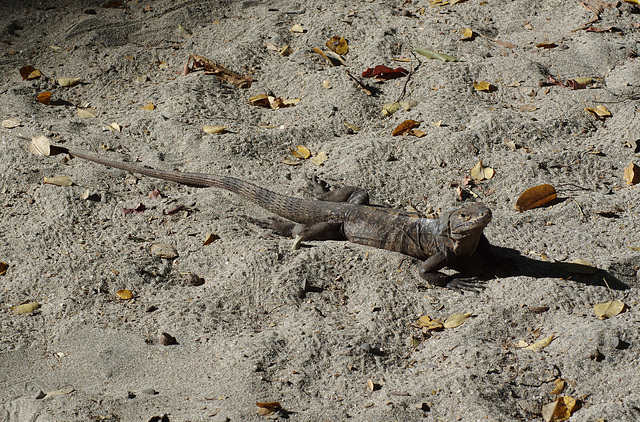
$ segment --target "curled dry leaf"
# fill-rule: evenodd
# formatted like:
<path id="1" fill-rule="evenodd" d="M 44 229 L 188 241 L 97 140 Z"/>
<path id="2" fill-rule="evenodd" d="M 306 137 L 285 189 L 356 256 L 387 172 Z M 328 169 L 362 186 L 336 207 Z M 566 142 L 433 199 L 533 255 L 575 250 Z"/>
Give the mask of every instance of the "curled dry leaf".
<path id="1" fill-rule="evenodd" d="M 347 127 L 350 130 L 354 133 L 356 133 L 360 131 L 361 129 L 362 128 L 354 124 L 350 123 L 346 121 L 343 121 L 344 123 Z"/>
<path id="2" fill-rule="evenodd" d="M 30 80 L 38 78 L 41 76 L 41 72 L 33 66 L 31 65 L 26 65 L 19 69 L 19 72 L 23 80 Z"/>
<path id="3" fill-rule="evenodd" d="M 401 123 L 393 130 L 392 135 L 393 136 L 397 136 L 402 135 L 409 132 L 412 129 L 418 126 L 419 126 L 420 123 L 414 120 L 405 120 L 405 121 Z"/>
<path id="4" fill-rule="evenodd" d="M 40 306 L 40 304 L 36 302 L 28 302 L 30 303 L 26 303 L 12 307 L 11 308 L 15 313 L 20 314 L 26 314 L 31 313 L 38 309 Z"/>
<path id="5" fill-rule="evenodd" d="M 542 184 L 528 189 L 522 193 L 514 205 L 514 210 L 521 212 L 533 209 L 549 203 L 557 198 L 557 194 L 555 188 L 548 184 Z"/>
<path id="6" fill-rule="evenodd" d="M 178 253 L 175 247 L 171 245 L 164 243 L 155 243 L 150 246 L 150 253 L 155 256 L 167 259 L 173 259 L 178 257 Z"/>
<path id="7" fill-rule="evenodd" d="M 50 104 L 52 93 L 48 91 L 38 94 L 36 98 L 38 102 L 39 102 L 46 105 Z"/>
<path id="8" fill-rule="evenodd" d="M 121 300 L 130 300 L 133 298 L 133 294 L 130 290 L 126 289 L 120 289 L 122 290 L 118 290 L 116 293 L 117 298 Z"/>
<path id="9" fill-rule="evenodd" d="M 388 103 L 384 104 L 382 109 L 382 113 L 384 116 L 388 116 L 392 115 L 399 109 L 400 105 L 397 101 L 392 103 Z"/>
<path id="10" fill-rule="evenodd" d="M 328 158 L 327 153 L 323 151 L 319 151 L 315 156 L 311 158 L 311 162 L 317 166 L 322 166 L 324 163 Z"/>
<path id="11" fill-rule="evenodd" d="M 96 117 L 95 110 L 91 109 L 78 109 L 77 112 L 77 116 L 83 118 L 94 118 Z"/>
<path id="12" fill-rule="evenodd" d="M 448 329 L 457 327 L 463 324 L 471 315 L 471 313 L 457 313 L 449 316 L 444 322 L 443 326 Z"/>
<path id="13" fill-rule="evenodd" d="M 577 401 L 573 397 L 567 396 L 563 396 L 550 403 L 543 405 L 541 415 L 545 422 L 559 422 L 568 420 L 577 408 L 576 409 Z"/>
<path id="14" fill-rule="evenodd" d="M 59 86 L 64 87 L 72 87 L 80 83 L 80 78 L 60 78 L 55 81 L 57 82 Z"/>
<path id="15" fill-rule="evenodd" d="M 227 127 L 223 126 L 203 126 L 203 130 L 205 133 L 212 134 L 221 134 L 226 133 L 226 131 Z"/>
<path id="16" fill-rule="evenodd" d="M 34 154 L 39 155 L 50 156 L 50 141 L 47 137 L 43 136 L 38 137 L 33 137 L 29 147 L 29 151 Z"/>
<path id="17" fill-rule="evenodd" d="M 295 157 L 301 159 L 306 159 L 310 158 L 311 154 L 310 150 L 304 146 L 301 145 L 297 145 L 295 149 L 293 148 L 290 149 L 291 154 Z"/>
<path id="18" fill-rule="evenodd" d="M 8 271 L 9 266 L 8 264 L 4 262 L 0 262 L 0 276 L 2 276 L 6 275 L 7 269 Z"/>
<path id="19" fill-rule="evenodd" d="M 264 416 L 267 416 L 272 414 L 283 409 L 279 402 L 256 402 L 256 406 L 258 407 L 258 413 Z"/>
<path id="20" fill-rule="evenodd" d="M 347 65 L 346 64 L 346 62 L 339 55 L 334 52 L 330 51 L 325 52 L 320 49 L 316 47 L 315 46 L 312 50 L 312 51 L 318 54 L 328 61 L 331 66 Z"/>
<path id="21" fill-rule="evenodd" d="M 23 124 L 19 118 L 11 118 L 2 121 L 2 127 L 4 128 L 11 129 L 19 126 Z"/>
<path id="22" fill-rule="evenodd" d="M 424 56 L 430 59 L 436 59 L 440 60 L 444 62 L 456 62 L 460 61 L 460 60 L 454 57 L 441 53 L 426 49 L 414 49 L 415 52 Z"/>
<path id="23" fill-rule="evenodd" d="M 564 390 L 566 386 L 566 382 L 562 379 L 561 378 L 557 378 L 554 382 L 555 386 L 553 390 L 549 393 L 552 394 L 557 395 L 561 394 Z"/>
<path id="24" fill-rule="evenodd" d="M 528 346 L 524 348 L 528 350 L 536 351 L 536 352 L 541 350 L 548 346 L 555 338 L 555 336 L 551 335 Z"/>
<path id="25" fill-rule="evenodd" d="M 473 84 L 474 89 L 478 91 L 485 92 L 490 92 L 495 91 L 495 87 L 489 83 L 485 81 L 475 81 Z"/>
<path id="26" fill-rule="evenodd" d="M 584 109 L 593 115 L 598 119 L 603 120 L 611 116 L 611 112 L 605 107 L 601 105 L 599 105 L 594 108 L 586 107 Z"/>
<path id="27" fill-rule="evenodd" d="M 599 319 L 603 320 L 617 315 L 624 311 L 625 307 L 625 304 L 619 300 L 615 299 L 607 302 L 596 304 L 593 308 L 594 312 Z"/>
<path id="28" fill-rule="evenodd" d="M 557 44 L 553 43 L 544 42 L 542 43 L 536 44 L 536 47 L 545 49 L 549 49 L 557 47 Z"/>
<path id="29" fill-rule="evenodd" d="M 630 162 L 628 166 L 624 170 L 623 179 L 628 186 L 634 185 L 640 182 L 640 168 L 634 162 Z"/>
<path id="30" fill-rule="evenodd" d="M 340 55 L 343 55 L 347 53 L 349 48 L 347 42 L 345 38 L 340 36 L 334 36 L 326 42 L 327 47 L 331 50 Z"/>
<path id="31" fill-rule="evenodd" d="M 70 177 L 68 176 L 57 176 L 55 177 L 44 177 L 44 182 L 45 184 L 49 184 L 66 187 L 74 185 Z"/>
<path id="32" fill-rule="evenodd" d="M 205 238 L 205 239 L 203 242 L 203 246 L 209 245 L 210 244 L 216 240 L 219 240 L 220 238 L 218 235 L 210 233 L 206 233 Z"/>
<path id="33" fill-rule="evenodd" d="M 491 179 L 494 176 L 495 172 L 492 168 L 483 166 L 482 160 L 478 160 L 480 161 L 471 169 L 470 174 L 474 179 L 479 181 Z"/>
<path id="34" fill-rule="evenodd" d="M 108 126 L 109 130 L 112 130 L 117 132 L 121 132 L 121 128 L 119 124 L 117 122 L 113 122 Z"/>
<path id="35" fill-rule="evenodd" d="M 380 81 L 384 81 L 392 79 L 400 78 L 408 74 L 409 71 L 401 67 L 394 69 L 382 65 L 378 65 L 373 68 L 368 68 L 362 73 L 362 77 L 365 78 L 372 77 Z"/>

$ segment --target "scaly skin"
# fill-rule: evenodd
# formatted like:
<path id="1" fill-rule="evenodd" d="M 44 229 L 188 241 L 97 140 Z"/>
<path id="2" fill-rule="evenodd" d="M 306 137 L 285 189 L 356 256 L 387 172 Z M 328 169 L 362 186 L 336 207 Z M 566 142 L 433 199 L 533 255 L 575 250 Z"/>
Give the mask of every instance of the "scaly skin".
<path id="1" fill-rule="evenodd" d="M 284 235 L 295 236 L 298 242 L 306 240 L 346 240 L 356 243 L 397 252 L 423 260 L 419 274 L 430 283 L 455 289 L 476 290 L 478 286 L 473 279 L 454 278 L 438 272 L 445 267 L 457 267 L 477 251 L 479 243 L 484 248 L 490 247 L 482 231 L 492 219 L 491 210 L 482 203 L 478 203 L 446 212 L 438 219 L 427 218 L 420 214 L 368 205 L 368 194 L 361 189 L 350 187 L 334 190 L 327 190 L 323 182 L 312 180 L 310 186 L 319 200 L 308 200 L 282 195 L 235 178 L 205 174 L 158 170 L 105 159 L 58 147 L 76 157 L 110 167 L 199 188 L 214 187 L 225 189 L 252 201 L 261 207 L 287 220 L 272 219 L 268 222 L 247 218 L 258 225 L 272 229 Z"/>

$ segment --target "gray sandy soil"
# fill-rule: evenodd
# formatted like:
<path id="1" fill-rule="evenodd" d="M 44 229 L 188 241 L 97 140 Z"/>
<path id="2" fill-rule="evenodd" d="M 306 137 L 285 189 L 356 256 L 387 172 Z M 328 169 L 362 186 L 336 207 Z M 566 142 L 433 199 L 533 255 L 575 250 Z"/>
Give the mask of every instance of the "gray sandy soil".
<path id="1" fill-rule="evenodd" d="M 541 405 L 555 401 L 554 380 L 566 380 L 562 394 L 578 400 L 571 421 L 640 421 L 639 190 L 623 181 L 623 170 L 631 161 L 640 164 L 636 142 L 640 137 L 640 9 L 623 1 L 603 7 L 594 28 L 619 30 L 596 32 L 580 29 L 596 15 L 577 1 L 475 0 L 435 7 L 424 1 L 150 1 L 124 2 L 124 7 L 104 8 L 99 1 L 0 2 L 0 119 L 20 118 L 22 126 L 0 129 L 1 201 L 0 260 L 9 265 L 0 282 L 0 421 L 130 421 L 169 420 L 258 421 L 286 417 L 292 421 L 539 421 Z M 370 190 L 373 204 L 434 213 L 475 201 L 487 203 L 495 216 L 484 232 L 509 267 L 489 277 L 482 292 L 463 293 L 427 285 L 418 275 L 419 261 L 398 254 L 342 242 L 312 242 L 293 252 L 290 241 L 249 223 L 241 215 L 267 219 L 269 213 L 233 194 L 214 189 L 197 189 L 143 177 L 62 156 L 42 157 L 29 153 L 27 137 L 45 135 L 60 145 L 108 158 L 159 168 L 234 176 L 295 197 L 309 176 L 319 175 L 335 186 L 354 185 Z M 250 88 L 239 88 L 200 71 L 179 75 L 190 54 L 198 54 L 254 80 Z M 522 191 L 545 182 L 557 187 L 559 200 L 549 206 L 518 213 L 512 207 Z M 381 83 L 363 79 L 374 95 L 368 95 L 344 71 L 359 79 L 365 69 L 378 65 L 411 69 L 410 76 Z M 346 65 L 333 67 L 311 50 L 337 34 L 349 42 Z M 443 319 L 461 311 L 473 315 L 459 327 L 427 333 L 416 327 L 420 315 Z M 267 93 L 301 100 L 296 106 L 274 110 L 248 105 L 249 96 Z M 328 155 L 322 167 L 304 159 L 298 167 L 281 163 L 297 144 Z M 613 297 L 626 303 L 626 311 L 605 321 L 597 318 L 592 307 Z M 496 171 L 492 179 L 465 186 L 462 182 L 479 160 Z M 555 263 L 584 259 L 600 269 L 596 274 L 568 274 Z M 418 121 L 426 136 L 390 136 L 394 128 L 407 118 Z M 570 78 L 589 77 L 595 81 L 583 90 L 539 83 L 551 76 L 565 85 Z M 173 244 L 180 256 L 172 261 L 149 254 L 151 243 Z M 384 118 L 381 107 L 403 96 L 418 104 Z M 442 62 L 411 53 L 414 48 L 430 49 L 456 57 L 460 62 Z M 533 343 L 552 335 L 556 338 L 540 352 L 516 347 L 519 342 Z M 279 402 L 283 409 L 267 417 L 258 413 L 257 402 Z M 43 73 L 39 79 L 22 81 L 18 69 L 31 64 Z M 45 177 L 69 175 L 75 185 L 66 187 L 43 183 Z M 42 305 L 34 313 L 18 314 L 11 308 L 27 301 Z M 602 121 L 584 109 L 605 106 L 612 114 Z M 56 78 L 81 78 L 82 84 L 63 89 Z M 227 126 L 225 134 L 204 134 L 202 126 Z M 158 339 L 163 331 L 175 337 L 178 344 L 163 346 Z M 490 82 L 493 93 L 474 90 L 475 81 Z M 51 90 L 53 103 L 45 106 L 34 98 Z M 266 48 L 268 44 L 293 49 L 288 57 Z M 93 108 L 96 118 L 78 117 L 78 108 Z M 116 296 L 120 289 L 129 289 L 135 298 L 123 301 Z M 460 40 L 465 27 L 479 34 L 471 41 Z M 192 286 L 188 273 L 203 277 L 205 284 Z M 203 247 L 207 232 L 220 238 Z M 123 214 L 143 202 L 144 212 Z M 148 197 L 155 188 L 163 194 L 158 199 Z M 362 128 L 353 134 L 344 121 Z M 122 132 L 106 128 L 117 121 Z M 304 33 L 289 31 L 297 23 Z"/>

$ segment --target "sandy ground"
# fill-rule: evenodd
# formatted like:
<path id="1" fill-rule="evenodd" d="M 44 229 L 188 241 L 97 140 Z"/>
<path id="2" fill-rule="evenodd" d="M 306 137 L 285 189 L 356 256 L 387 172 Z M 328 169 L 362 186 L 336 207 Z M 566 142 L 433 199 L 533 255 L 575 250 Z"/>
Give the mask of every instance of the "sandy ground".
<path id="1" fill-rule="evenodd" d="M 0 128 L 1 200 L 0 260 L 9 265 L 0 281 L 0 421 L 256 421 L 283 418 L 293 421 L 541 421 L 541 406 L 563 396 L 577 400 L 571 421 L 640 421 L 639 236 L 638 188 L 625 184 L 622 171 L 631 161 L 639 165 L 640 114 L 640 9 L 628 3 L 587 3 L 599 16 L 577 1 L 472 0 L 452 5 L 431 5 L 425 1 L 197 1 L 142 0 L 106 8 L 98 1 L 0 2 L 0 118 L 21 120 L 16 128 Z M 248 223 L 241 215 L 264 218 L 270 215 L 244 199 L 215 189 L 197 189 L 129 174 L 83 161 L 32 155 L 23 137 L 42 135 L 59 144 L 112 159 L 168 169 L 235 176 L 288 195 L 299 195 L 307 177 L 319 174 L 333 185 L 360 185 L 371 192 L 372 202 L 391 207 L 436 212 L 480 199 L 494 211 L 485 236 L 512 265 L 475 294 L 429 287 L 418 276 L 419 261 L 395 253 L 342 242 L 313 242 L 294 252 L 290 240 Z M 240 88 L 200 71 L 179 75 L 190 54 L 198 54 L 252 79 L 251 88 Z M 526 188 L 545 183 L 555 186 L 559 200 L 549 206 L 520 213 L 513 210 L 516 199 Z M 411 69 L 411 75 L 381 83 L 364 78 L 370 96 L 351 78 L 376 65 Z M 349 46 L 344 66 L 331 66 L 313 50 L 334 36 L 344 36 Z M 430 332 L 416 326 L 420 316 L 444 319 L 461 311 L 472 314 L 460 327 Z M 250 96 L 269 93 L 276 97 L 302 99 L 295 106 L 273 110 L 248 104 Z M 625 303 L 627 310 L 606 320 L 597 319 L 592 307 L 613 297 Z M 492 179 L 465 186 L 464 179 L 479 160 L 496 171 Z M 600 269 L 596 274 L 565 273 L 557 263 L 584 259 Z M 394 128 L 408 118 L 418 121 L 425 136 L 390 136 Z M 299 145 L 328 156 L 322 165 L 292 157 L 290 148 Z M 174 246 L 180 256 L 172 261 L 151 255 L 149 245 L 160 242 Z M 381 107 L 402 98 L 416 101 L 414 107 L 384 118 Z M 456 56 L 459 62 L 442 62 L 411 53 L 417 47 Z M 282 409 L 270 415 L 259 415 L 257 402 L 278 402 Z M 555 339 L 539 352 L 518 347 L 553 335 Z M 23 82 L 18 69 L 32 64 L 43 76 Z M 70 176 L 74 186 L 45 185 L 44 177 Z M 12 308 L 28 301 L 42 305 L 34 313 L 18 314 Z M 585 89 L 571 90 L 569 79 L 594 78 Z M 584 109 L 604 106 L 612 115 L 599 119 Z M 227 134 L 206 134 L 202 126 L 227 126 Z M 74 87 L 59 87 L 57 78 L 81 78 Z M 480 80 L 492 84 L 492 92 L 478 92 L 472 85 Z M 171 334 L 179 344 L 161 345 L 159 334 Z M 37 94 L 53 92 L 49 106 L 36 101 Z M 473 40 L 460 40 L 465 27 L 476 32 Z M 131 301 L 117 298 L 121 288 L 133 292 Z M 286 57 L 266 46 L 292 48 Z M 204 285 L 192 285 L 190 272 L 204 279 Z M 96 117 L 80 117 L 77 111 L 88 107 Z M 564 380 L 564 390 L 552 393 L 558 379 Z M 122 213 L 143 203 L 145 212 Z M 281 162 L 284 158 L 301 161 L 296 167 Z M 203 247 L 207 232 L 218 238 Z M 163 194 L 158 199 L 148 197 L 155 188 Z M 361 127 L 355 134 L 344 122 Z M 115 121 L 122 131 L 107 128 Z M 290 32 L 298 24 L 305 32 Z"/>

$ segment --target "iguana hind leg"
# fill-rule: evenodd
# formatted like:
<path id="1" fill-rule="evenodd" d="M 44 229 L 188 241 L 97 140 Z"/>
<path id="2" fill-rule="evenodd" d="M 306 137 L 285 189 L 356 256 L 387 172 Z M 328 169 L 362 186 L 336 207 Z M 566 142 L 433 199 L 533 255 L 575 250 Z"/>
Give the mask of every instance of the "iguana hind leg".
<path id="1" fill-rule="evenodd" d="M 369 193 L 362 188 L 350 186 L 339 188 L 330 189 L 327 183 L 315 176 L 307 180 L 308 188 L 306 191 L 312 194 L 316 199 L 331 202 L 345 202 L 360 205 L 369 205 Z"/>

